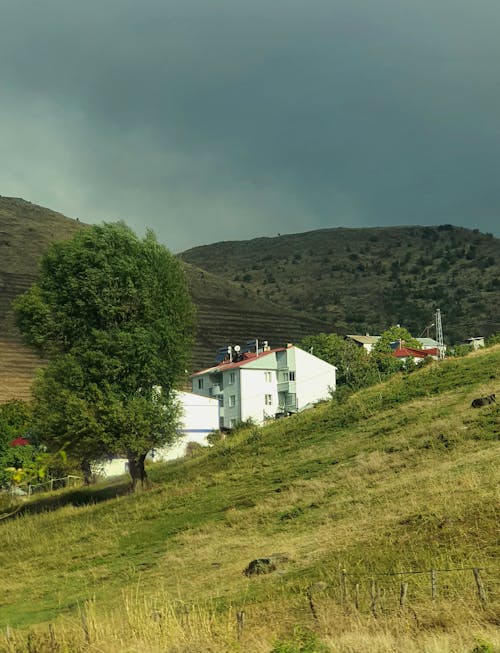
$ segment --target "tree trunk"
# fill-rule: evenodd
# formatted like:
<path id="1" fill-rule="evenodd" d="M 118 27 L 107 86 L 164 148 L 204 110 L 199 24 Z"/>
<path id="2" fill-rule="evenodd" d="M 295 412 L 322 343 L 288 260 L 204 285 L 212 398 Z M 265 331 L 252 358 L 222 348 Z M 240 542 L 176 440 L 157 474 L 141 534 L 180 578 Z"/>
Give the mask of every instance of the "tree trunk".
<path id="1" fill-rule="evenodd" d="M 83 475 L 84 481 L 84 485 L 89 486 L 93 481 L 93 475 L 90 460 L 86 459 L 82 459 L 80 467 Z"/>
<path id="2" fill-rule="evenodd" d="M 139 482 L 142 489 L 146 488 L 148 484 L 148 480 L 145 468 L 145 464 L 146 454 L 140 454 L 133 452 L 128 452 L 128 459 L 129 471 L 131 478 L 131 487 L 132 491 L 137 491 Z"/>

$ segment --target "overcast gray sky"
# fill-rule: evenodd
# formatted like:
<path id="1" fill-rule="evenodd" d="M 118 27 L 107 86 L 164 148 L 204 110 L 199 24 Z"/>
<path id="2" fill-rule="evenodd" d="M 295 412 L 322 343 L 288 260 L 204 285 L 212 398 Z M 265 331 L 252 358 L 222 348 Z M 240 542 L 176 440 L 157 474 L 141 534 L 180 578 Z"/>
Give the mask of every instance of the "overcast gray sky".
<path id="1" fill-rule="evenodd" d="M 499 0 L 149 0 L 0 0 L 0 195 L 17 196 L 89 222 L 122 219 L 141 234 L 147 226 L 175 253 L 199 244 L 337 226 L 373 226 L 450 223 L 500 234 L 500 4 Z"/>

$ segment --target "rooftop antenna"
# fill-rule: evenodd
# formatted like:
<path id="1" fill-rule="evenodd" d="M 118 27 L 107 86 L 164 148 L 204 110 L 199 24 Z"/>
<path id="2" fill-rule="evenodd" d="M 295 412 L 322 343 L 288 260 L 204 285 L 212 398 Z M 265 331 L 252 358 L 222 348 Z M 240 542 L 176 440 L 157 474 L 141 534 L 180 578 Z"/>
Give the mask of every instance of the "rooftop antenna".
<path id="1" fill-rule="evenodd" d="M 436 309 L 435 318 L 436 335 L 436 339 L 438 343 L 439 353 L 439 357 L 442 358 L 444 357 L 444 342 L 442 326 L 441 313 L 440 308 Z"/>

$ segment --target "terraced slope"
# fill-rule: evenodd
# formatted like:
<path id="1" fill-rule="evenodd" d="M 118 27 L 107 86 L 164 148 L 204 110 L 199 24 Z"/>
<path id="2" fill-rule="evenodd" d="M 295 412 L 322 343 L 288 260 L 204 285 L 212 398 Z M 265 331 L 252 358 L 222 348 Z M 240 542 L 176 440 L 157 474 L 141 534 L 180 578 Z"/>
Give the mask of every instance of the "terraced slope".
<path id="1" fill-rule="evenodd" d="M 15 398 L 25 399 L 29 396 L 35 368 L 41 364 L 41 360 L 24 344 L 15 324 L 11 306 L 12 300 L 30 286 L 36 278 L 37 261 L 52 241 L 69 238 L 85 224 L 20 199 L 0 197 L 0 402 Z M 267 340 L 273 345 L 282 345 L 289 341 L 297 341 L 306 335 L 328 330 L 328 325 L 306 315 L 282 309 L 281 304 L 263 301 L 252 291 L 184 263 L 192 298 L 198 310 L 198 330 L 191 368 L 195 370 L 211 364 L 216 350 L 228 343 L 242 344 L 253 338 Z"/>
<path id="2" fill-rule="evenodd" d="M 212 274 L 185 263 L 187 276 L 192 298 L 197 308 L 198 332 L 193 355 L 193 368 L 198 369 L 212 362 L 214 353 L 222 346 L 228 343 L 244 345 L 250 339 L 268 340 L 272 346 L 281 346 L 288 342 L 298 342 L 306 335 L 328 330 L 329 325 L 311 317 L 302 315 L 282 308 L 278 303 L 274 304 L 261 300 L 251 291 L 243 289 Z"/>
<path id="3" fill-rule="evenodd" d="M 17 198 L 0 197 L 0 402 L 12 399 L 27 399 L 30 395 L 30 386 L 34 376 L 35 369 L 41 365 L 42 361 L 29 347 L 25 345 L 15 324 L 11 303 L 16 296 L 26 290 L 35 281 L 38 260 L 51 241 L 69 238 L 83 225 L 79 222 L 71 220 L 60 214 Z"/>

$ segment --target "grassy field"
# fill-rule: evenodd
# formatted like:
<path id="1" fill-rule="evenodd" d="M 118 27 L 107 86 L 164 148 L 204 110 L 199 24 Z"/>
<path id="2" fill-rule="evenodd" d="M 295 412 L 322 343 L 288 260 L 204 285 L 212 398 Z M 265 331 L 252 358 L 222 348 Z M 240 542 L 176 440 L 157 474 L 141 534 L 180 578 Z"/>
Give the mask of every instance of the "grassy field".
<path id="1" fill-rule="evenodd" d="M 138 495 L 126 494 L 126 482 L 46 496 L 25 505 L 17 517 L 0 521 L 2 588 L 0 599 L 0 651 L 42 653 L 70 651 L 155 652 L 355 653 L 373 652 L 490 653 L 500 646 L 498 550 L 499 412 L 497 405 L 472 410 L 471 399 L 498 391 L 500 346 L 457 360 L 449 360 L 352 395 L 345 403 L 327 402 L 301 415 L 245 430 L 193 458 L 152 468 L 153 489 Z M 277 570 L 267 575 L 248 577 L 242 573 L 252 559 L 277 555 Z M 481 602 L 472 568 L 479 568 L 485 594 Z M 435 597 L 431 596 L 431 570 L 435 570 Z M 402 584 L 407 584 L 404 605 L 400 603 Z"/>

